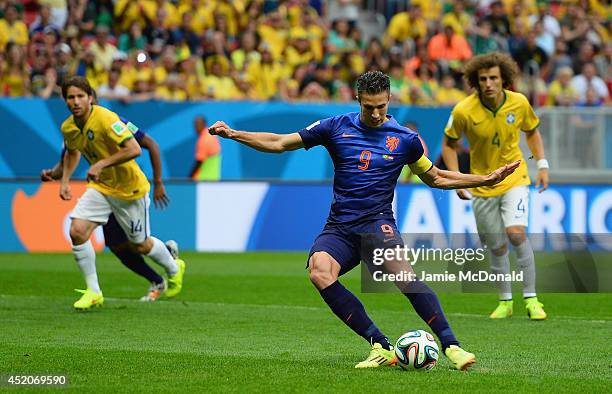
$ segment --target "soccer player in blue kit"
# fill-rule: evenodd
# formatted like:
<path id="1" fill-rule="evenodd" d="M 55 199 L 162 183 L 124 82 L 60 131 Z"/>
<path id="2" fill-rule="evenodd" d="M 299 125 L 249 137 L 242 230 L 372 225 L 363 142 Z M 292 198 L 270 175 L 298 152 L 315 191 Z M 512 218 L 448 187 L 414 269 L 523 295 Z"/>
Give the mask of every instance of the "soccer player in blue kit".
<path id="1" fill-rule="evenodd" d="M 378 235 L 372 247 L 391 248 L 403 244 L 393 216 L 392 203 L 395 187 L 403 166 L 406 165 L 428 185 L 435 188 L 453 189 L 500 183 L 519 166 L 520 160 L 504 166 L 485 176 L 438 170 L 423 153 L 423 147 L 416 133 L 402 126 L 387 113 L 390 96 L 390 82 L 388 76 L 378 71 L 369 71 L 360 76 L 357 82 L 357 98 L 360 104 L 360 111 L 320 120 L 296 133 L 284 134 L 239 131 L 232 129 L 224 122 L 218 121 L 209 128 L 210 133 L 237 141 L 262 152 L 278 153 L 321 145 L 329 152 L 335 167 L 332 204 L 325 228 L 315 241 L 310 251 L 308 265 L 310 279 L 334 314 L 355 332 L 371 344 L 372 348 L 368 357 L 357 364 L 355 368 L 373 368 L 396 363 L 392 346 L 388 339 L 369 317 L 359 299 L 338 281 L 338 277 L 354 268 L 362 261 L 372 261 L 372 248 L 361 248 L 362 234 Z M 475 356 L 461 348 L 445 316 L 436 294 L 422 281 L 415 279 L 402 286 L 397 285 L 411 303 L 417 313 L 440 339 L 443 351 L 456 369 L 465 370 L 476 361 Z"/>

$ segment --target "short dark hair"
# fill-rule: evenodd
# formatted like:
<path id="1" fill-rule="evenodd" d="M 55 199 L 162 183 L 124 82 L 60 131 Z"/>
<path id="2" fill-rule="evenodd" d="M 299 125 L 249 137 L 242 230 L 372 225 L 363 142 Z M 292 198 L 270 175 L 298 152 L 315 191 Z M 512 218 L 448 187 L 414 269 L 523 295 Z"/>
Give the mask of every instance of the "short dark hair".
<path id="1" fill-rule="evenodd" d="M 368 71 L 361 75 L 358 79 L 356 83 L 356 87 L 357 95 L 360 96 L 364 93 L 366 94 L 373 95 L 378 94 L 384 92 L 390 93 L 390 80 L 388 76 L 384 73 L 380 71 Z"/>
<path id="2" fill-rule="evenodd" d="M 65 81 L 62 85 L 62 96 L 65 100 L 67 95 L 67 90 L 71 87 L 76 87 L 82 90 L 89 96 L 94 96 L 94 92 L 91 86 L 86 78 L 81 76 L 72 76 Z"/>
<path id="3" fill-rule="evenodd" d="M 499 67 L 503 86 L 503 88 L 510 88 L 519 72 L 518 66 L 509 54 L 497 52 L 493 52 L 486 54 L 477 56 L 471 59 L 465 66 L 464 77 L 468 81 L 469 86 L 479 91 L 478 71 L 484 69 L 489 69 L 495 67 Z"/>

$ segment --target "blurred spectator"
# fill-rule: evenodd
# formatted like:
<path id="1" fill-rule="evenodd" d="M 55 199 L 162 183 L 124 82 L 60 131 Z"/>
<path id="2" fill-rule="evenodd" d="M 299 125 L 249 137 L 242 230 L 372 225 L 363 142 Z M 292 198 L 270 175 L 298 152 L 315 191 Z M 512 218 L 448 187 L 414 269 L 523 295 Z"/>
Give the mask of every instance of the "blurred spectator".
<path id="1" fill-rule="evenodd" d="M 496 51 L 501 51 L 506 49 L 503 43 L 504 41 L 493 35 L 491 22 L 488 20 L 482 20 L 478 26 L 474 28 L 474 33 L 475 37 L 474 44 L 474 55 L 478 55 L 485 54 Z"/>
<path id="2" fill-rule="evenodd" d="M 190 176 L 194 181 L 200 181 L 204 180 L 211 181 L 216 181 L 220 180 L 221 174 L 221 147 L 217 136 L 209 135 L 205 117 L 195 117 L 194 122 L 195 130 L 198 136 L 195 153 L 195 162 L 192 170 Z"/>
<path id="3" fill-rule="evenodd" d="M 28 29 L 26 25 L 23 21 L 15 5 L 9 3 L 6 8 L 4 18 L 0 20 L 0 52 L 5 50 L 7 44 L 12 43 L 18 45 L 27 45 L 29 41 Z"/>
<path id="4" fill-rule="evenodd" d="M 578 101 L 584 103 L 588 102 L 587 97 L 587 93 L 591 88 L 597 97 L 593 100 L 589 101 L 594 102 L 600 100 L 607 103 L 609 99 L 609 91 L 603 79 L 596 75 L 597 70 L 593 62 L 583 64 L 582 73 L 572 78 L 571 84 L 577 95 Z"/>
<path id="5" fill-rule="evenodd" d="M 114 6 L 112 0 L 87 0 L 79 2 L 85 4 L 77 10 L 75 10 L 74 19 L 70 22 L 78 25 L 84 34 L 89 34 L 94 32 L 97 26 L 105 26 L 110 29 L 113 27 L 113 12 Z"/>
<path id="6" fill-rule="evenodd" d="M 572 68 L 567 66 L 558 69 L 555 80 L 553 80 L 549 87 L 546 103 L 549 106 L 571 106 L 575 104 L 577 99 L 577 95 L 576 92 L 570 83 L 573 73 Z"/>
<path id="7" fill-rule="evenodd" d="M 22 46 L 15 44 L 9 44 L 7 47 L 7 59 L 5 69 L 1 75 L 0 73 L 0 94 L 4 96 L 16 97 L 23 96 L 30 96 L 30 66 L 27 64 L 26 59 L 25 51 Z"/>
<path id="8" fill-rule="evenodd" d="M 572 59 L 567 53 L 567 47 L 565 41 L 561 38 L 557 38 L 555 42 L 555 50 L 548 63 L 545 74 L 549 81 L 557 74 L 558 70 L 564 67 L 572 67 Z"/>
<path id="9" fill-rule="evenodd" d="M 258 96 L 266 100 L 275 98 L 278 94 L 280 81 L 285 77 L 286 73 L 281 63 L 275 60 L 267 44 L 263 44 L 261 51 L 261 62 L 251 62 L 247 68 L 248 79 L 254 84 L 254 87 L 258 94 Z"/>
<path id="10" fill-rule="evenodd" d="M 315 57 L 311 49 L 312 48 L 310 44 L 308 34 L 304 29 L 298 28 L 291 29 L 290 42 L 285 51 L 285 60 L 286 64 L 292 72 L 297 66 L 304 64 L 308 64 L 315 61 Z"/>
<path id="11" fill-rule="evenodd" d="M 233 66 L 238 73 L 245 73 L 247 65 L 253 62 L 259 62 L 261 58 L 261 54 L 257 51 L 258 43 L 256 33 L 252 32 L 244 32 L 240 41 L 240 47 L 231 53 L 231 58 Z"/>
<path id="12" fill-rule="evenodd" d="M 240 93 L 233 80 L 229 76 L 229 61 L 224 57 L 216 55 L 210 58 L 209 57 L 210 62 L 207 61 L 207 69 L 208 73 L 203 82 L 202 90 L 205 96 L 213 99 L 224 100 L 236 99 L 240 97 Z"/>
<path id="13" fill-rule="evenodd" d="M 107 73 L 103 66 L 99 63 L 96 60 L 94 52 L 89 48 L 82 54 L 82 57 L 76 68 L 76 75 L 82 76 L 86 77 L 89 81 L 92 88 L 96 89 L 102 84 L 106 82 L 107 78 Z"/>
<path id="14" fill-rule="evenodd" d="M 332 22 L 332 27 L 329 33 L 327 43 L 327 47 L 328 51 L 333 53 L 336 52 L 350 51 L 354 49 L 357 45 L 354 40 L 349 36 L 350 28 L 348 20 L 344 18 L 339 18 Z"/>
<path id="15" fill-rule="evenodd" d="M 113 57 L 118 50 L 116 46 L 109 42 L 109 28 L 103 25 L 101 25 L 96 28 L 96 38 L 89 46 L 88 50 L 93 54 L 97 63 L 105 70 L 109 70 L 112 62 Z"/>
<path id="16" fill-rule="evenodd" d="M 130 93 L 129 89 L 119 83 L 120 78 L 120 74 L 119 70 L 110 70 L 108 77 L 108 82 L 101 85 L 97 91 L 98 97 L 105 99 L 114 99 L 121 100 L 129 98 Z"/>
<path id="17" fill-rule="evenodd" d="M 282 18 L 281 14 L 277 11 L 269 13 L 264 19 L 262 24 L 260 24 L 257 31 L 261 38 L 261 42 L 266 45 L 272 56 L 276 60 L 280 60 L 284 51 L 288 34 L 288 22 Z"/>
<path id="18" fill-rule="evenodd" d="M 389 47 L 395 45 L 400 45 L 410 39 L 414 40 L 417 38 L 427 38 L 427 27 L 426 20 L 423 18 L 421 5 L 416 4 L 412 4 L 407 12 L 402 12 L 395 15 L 393 17 L 390 21 L 384 36 L 384 40 L 385 46 Z"/>
<path id="19" fill-rule="evenodd" d="M 442 24 L 445 25 L 452 26 L 454 31 L 459 35 L 466 36 L 472 32 L 473 24 L 472 17 L 465 10 L 464 0 L 452 0 L 452 9 L 450 13 L 446 13 L 442 19 Z"/>
<path id="20" fill-rule="evenodd" d="M 48 27 L 54 30 L 56 34 L 59 34 L 60 27 L 51 22 L 51 8 L 47 5 L 41 5 L 38 15 L 34 21 L 29 28 L 30 33 L 30 37 L 38 33 L 43 33 L 44 29 Z"/>
<path id="21" fill-rule="evenodd" d="M 314 100 L 318 101 L 332 96 L 333 86 L 331 80 L 331 67 L 324 63 L 317 63 L 314 68 L 305 77 L 299 86 L 303 96 L 307 96 Z"/>
<path id="22" fill-rule="evenodd" d="M 518 48 L 514 55 L 514 57 L 519 67 L 519 69 L 524 71 L 527 63 L 535 62 L 540 69 L 545 66 L 548 60 L 548 57 L 545 51 L 537 45 L 536 40 L 537 36 L 535 31 L 530 31 L 527 35 L 526 41 Z"/>
<path id="23" fill-rule="evenodd" d="M 467 96 L 463 91 L 456 88 L 455 86 L 456 82 L 452 75 L 443 75 L 441 86 L 437 89 L 435 98 L 437 103 L 443 106 L 453 106 Z"/>
<path id="24" fill-rule="evenodd" d="M 38 0 L 38 3 L 42 6 L 48 6 L 51 12 L 50 21 L 53 25 L 57 26 L 60 30 L 63 29 L 66 24 L 68 17 L 68 6 L 66 0 Z"/>
<path id="25" fill-rule="evenodd" d="M 443 26 L 443 32 L 434 35 L 429 42 L 428 47 L 428 53 L 431 60 L 438 62 L 441 67 L 447 68 L 454 73 L 459 73 L 464 61 L 469 60 L 472 56 L 472 51 L 465 37 L 459 35 L 455 33 L 451 25 L 447 24 Z"/>
<path id="26" fill-rule="evenodd" d="M 504 38 L 508 37 L 510 33 L 510 22 L 505 10 L 501 1 L 494 1 L 490 7 L 490 12 L 486 18 L 491 24 L 493 33 L 494 34 Z"/>
<path id="27" fill-rule="evenodd" d="M 62 86 L 67 77 L 74 74 L 77 66 L 77 62 L 75 60 L 72 56 L 72 51 L 69 45 L 65 43 L 60 43 L 55 50 L 55 67 L 57 83 L 58 86 Z"/>
<path id="28" fill-rule="evenodd" d="M 146 50 L 147 39 L 143 35 L 141 26 L 137 23 L 133 23 L 130 27 L 129 32 L 122 33 L 119 37 L 118 44 L 117 48 L 121 51 L 128 53 L 133 50 Z"/>
<path id="29" fill-rule="evenodd" d="M 356 23 L 359 16 L 360 11 L 360 7 L 361 0 L 327 0 L 327 6 L 328 18 L 333 21 L 339 18 L 345 18 L 349 23 L 351 27 L 354 27 Z"/>
<path id="30" fill-rule="evenodd" d="M 167 12 L 163 9 L 158 9 L 156 12 L 156 17 L 148 24 L 144 30 L 144 34 L 147 42 L 146 49 L 153 59 L 156 59 L 163 50 L 166 45 L 172 42 L 172 34 L 170 30 L 164 26 L 167 19 Z"/>

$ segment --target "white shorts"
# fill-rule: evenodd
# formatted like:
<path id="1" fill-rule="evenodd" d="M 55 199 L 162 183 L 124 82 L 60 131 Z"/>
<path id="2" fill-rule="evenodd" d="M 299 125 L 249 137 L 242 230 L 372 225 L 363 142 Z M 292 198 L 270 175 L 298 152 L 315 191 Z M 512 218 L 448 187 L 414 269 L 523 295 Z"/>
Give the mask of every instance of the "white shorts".
<path id="1" fill-rule="evenodd" d="M 106 224 L 111 213 L 114 214 L 117 221 L 125 233 L 129 241 L 133 243 L 143 243 L 150 235 L 149 209 L 150 201 L 148 194 L 137 200 L 126 200 L 118 199 L 105 195 L 97 190 L 92 188 L 87 188 L 85 192 L 78 201 L 70 216 L 72 218 L 82 219 L 102 224 Z"/>
<path id="2" fill-rule="evenodd" d="M 505 243 L 507 238 L 505 228 L 513 226 L 520 226 L 527 227 L 528 223 L 528 211 L 529 207 L 528 200 L 529 190 L 527 186 L 518 186 L 511 189 L 504 194 L 496 197 L 474 197 L 472 205 L 476 221 L 477 229 L 482 242 L 492 249 L 497 249 Z"/>

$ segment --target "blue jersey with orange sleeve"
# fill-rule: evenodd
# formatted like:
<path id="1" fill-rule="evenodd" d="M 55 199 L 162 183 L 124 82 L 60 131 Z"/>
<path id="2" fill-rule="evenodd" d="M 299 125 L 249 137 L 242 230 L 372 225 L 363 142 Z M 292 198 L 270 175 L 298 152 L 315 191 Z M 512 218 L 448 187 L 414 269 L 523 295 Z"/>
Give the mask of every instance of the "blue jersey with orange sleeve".
<path id="1" fill-rule="evenodd" d="M 327 223 L 340 224 L 348 224 L 366 220 L 380 218 L 381 215 L 393 217 L 392 204 L 396 183 L 404 165 L 408 165 L 416 175 L 427 172 L 433 165 L 424 155 L 424 149 L 416 133 L 400 124 L 389 114 L 385 123 L 375 128 L 369 127 L 362 123 L 358 111 L 317 121 L 299 132 L 306 150 L 321 144 L 327 149 L 333 161 L 335 170 L 334 174 L 333 199 Z"/>

